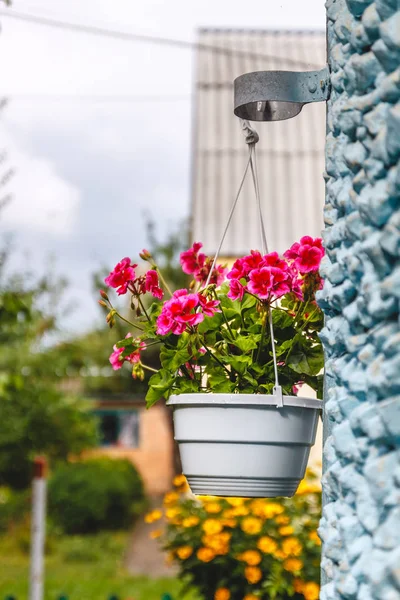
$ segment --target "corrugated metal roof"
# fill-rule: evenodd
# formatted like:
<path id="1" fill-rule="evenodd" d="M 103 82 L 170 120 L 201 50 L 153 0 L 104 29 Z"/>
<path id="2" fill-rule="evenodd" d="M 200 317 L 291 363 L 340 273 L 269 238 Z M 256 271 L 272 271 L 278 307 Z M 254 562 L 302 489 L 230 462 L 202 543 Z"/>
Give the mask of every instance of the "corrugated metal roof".
<path id="1" fill-rule="evenodd" d="M 216 251 L 249 156 L 238 118 L 233 114 L 233 80 L 242 73 L 264 70 L 312 70 L 322 68 L 326 63 L 325 32 L 215 29 L 201 29 L 198 33 L 199 47 L 196 66 L 193 151 L 191 235 L 193 240 L 203 242 L 205 251 L 210 254 Z M 316 103 L 305 106 L 299 116 L 283 122 L 253 123 L 260 136 L 257 150 L 260 184 L 269 248 L 282 252 L 303 235 L 319 236 L 323 226 L 322 209 L 324 198 L 324 181 L 325 103 Z M 222 256 L 238 256 L 260 246 L 260 236 L 253 188 L 249 177 L 244 188 L 222 250 Z M 220 52 L 215 48 L 222 48 L 227 51 Z M 214 46 L 210 50 L 203 46 Z"/>

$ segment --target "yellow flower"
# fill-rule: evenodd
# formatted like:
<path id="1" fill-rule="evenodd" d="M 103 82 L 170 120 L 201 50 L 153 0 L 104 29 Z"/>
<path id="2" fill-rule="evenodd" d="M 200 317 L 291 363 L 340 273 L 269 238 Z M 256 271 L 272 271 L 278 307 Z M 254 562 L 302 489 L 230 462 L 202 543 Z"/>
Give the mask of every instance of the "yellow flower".
<path id="1" fill-rule="evenodd" d="M 271 538 L 267 536 L 264 536 L 259 539 L 257 543 L 257 547 L 264 553 L 269 554 L 273 554 L 277 549 L 277 545 L 276 541 Z"/>
<path id="2" fill-rule="evenodd" d="M 252 535 L 258 534 L 261 531 L 262 527 L 262 522 L 259 518 L 253 517 L 248 517 L 244 519 L 243 520 L 241 524 L 241 529 L 246 533 Z"/>
<path id="3" fill-rule="evenodd" d="M 233 528 L 235 527 L 237 523 L 235 519 L 221 519 L 221 523 L 224 527 L 228 527 Z"/>
<path id="4" fill-rule="evenodd" d="M 211 502 L 209 503 L 205 503 L 204 508 L 206 512 L 215 514 L 221 512 L 222 507 L 221 506 L 218 502 Z"/>
<path id="5" fill-rule="evenodd" d="M 290 572 L 296 572 L 301 570 L 303 566 L 303 562 L 300 560 L 296 558 L 289 558 L 284 561 L 283 565 L 285 569 L 286 570 Z"/>
<path id="6" fill-rule="evenodd" d="M 165 512 L 166 518 L 169 520 L 171 520 L 175 518 L 180 512 L 181 511 L 177 508 L 168 508 Z"/>
<path id="7" fill-rule="evenodd" d="M 313 582 L 306 582 L 303 587 L 302 592 L 304 596 L 305 600 L 317 600 L 319 599 L 319 595 L 320 587 L 317 583 Z"/>
<path id="8" fill-rule="evenodd" d="M 211 549 L 210 548 L 202 547 L 197 552 L 197 558 L 203 562 L 210 562 L 216 556 L 215 552 Z"/>
<path id="9" fill-rule="evenodd" d="M 225 588 L 221 588 L 217 589 L 214 596 L 214 600 L 230 600 L 231 596 L 229 589 Z"/>
<path id="10" fill-rule="evenodd" d="M 162 512 L 159 510 L 157 509 L 150 512 L 145 515 L 144 519 L 146 523 L 152 523 L 157 520 L 161 519 L 162 515 Z"/>
<path id="11" fill-rule="evenodd" d="M 302 592 L 304 585 L 304 581 L 298 578 L 294 578 L 293 581 L 293 586 L 296 593 L 302 593 Z"/>
<path id="12" fill-rule="evenodd" d="M 242 599 L 245 600 L 260 600 L 260 598 L 259 597 L 254 595 L 255 594 L 248 594 Z"/>
<path id="13" fill-rule="evenodd" d="M 170 492 L 164 495 L 164 505 L 168 506 L 168 505 L 176 503 L 179 499 L 179 494 L 175 492 Z"/>
<path id="14" fill-rule="evenodd" d="M 221 522 L 215 519 L 208 519 L 203 522 L 202 527 L 206 534 L 216 534 L 221 532 L 223 528 Z"/>
<path id="15" fill-rule="evenodd" d="M 244 504 L 244 498 L 229 497 L 225 499 L 230 505 L 236 507 Z"/>
<path id="16" fill-rule="evenodd" d="M 305 495 L 311 493 L 317 493 L 321 492 L 321 485 L 319 481 L 313 481 L 311 482 L 304 479 L 303 479 L 300 484 L 297 490 L 296 495 Z"/>
<path id="17" fill-rule="evenodd" d="M 293 537 L 290 537 L 283 540 L 282 545 L 282 550 L 289 556 L 299 556 L 301 553 L 303 548 L 301 544 L 297 539 Z"/>
<path id="18" fill-rule="evenodd" d="M 189 546 L 185 545 L 187 546 L 182 546 L 177 548 L 176 551 L 177 556 L 182 560 L 185 560 L 191 556 L 193 552 L 193 549 Z"/>
<path id="19" fill-rule="evenodd" d="M 173 481 L 173 485 L 177 487 L 182 487 L 180 486 L 186 485 L 186 477 L 182 474 L 183 475 L 178 475 L 174 477 Z"/>
<path id="20" fill-rule="evenodd" d="M 294 530 L 292 526 L 285 526 L 280 528 L 279 528 L 278 532 L 279 530 L 280 535 L 285 536 L 289 536 L 293 534 L 294 532 Z"/>
<path id="21" fill-rule="evenodd" d="M 225 532 L 221 532 L 223 533 L 212 535 L 206 535 L 202 537 L 202 543 L 207 547 L 211 548 L 216 554 L 223 555 L 229 553 L 229 542 L 231 537 L 231 533 Z"/>
<path id="22" fill-rule="evenodd" d="M 159 538 L 162 534 L 162 530 L 158 529 L 151 532 L 150 533 L 150 537 L 151 539 L 155 539 Z"/>
<path id="23" fill-rule="evenodd" d="M 270 502 L 266 502 L 264 508 L 264 514 L 267 519 L 272 518 L 284 512 L 284 507 L 281 505 L 277 503 Z"/>
<path id="24" fill-rule="evenodd" d="M 321 541 L 318 535 L 317 531 L 311 531 L 309 535 L 309 539 L 314 542 L 318 545 L 321 545 Z"/>
<path id="25" fill-rule="evenodd" d="M 282 560 L 287 558 L 287 554 L 282 551 L 281 549 L 277 549 L 273 554 L 274 557 L 279 559 Z"/>
<path id="26" fill-rule="evenodd" d="M 240 560 L 251 566 L 255 566 L 259 564 L 261 562 L 262 558 L 259 552 L 255 550 L 246 550 L 238 556 L 239 560 Z"/>
<path id="27" fill-rule="evenodd" d="M 240 506 L 238 506 L 231 509 L 231 514 L 233 517 L 242 516 L 246 516 L 250 513 L 249 512 L 248 508 L 244 505 Z"/>
<path id="28" fill-rule="evenodd" d="M 253 584 L 257 583 L 261 580 L 262 576 L 262 572 L 260 568 L 255 566 L 249 566 L 245 568 L 245 577 L 248 582 L 248 583 Z"/>
<path id="29" fill-rule="evenodd" d="M 280 515 L 275 518 L 275 522 L 279 525 L 286 525 L 290 523 L 290 517 L 284 515 Z"/>
<path id="30" fill-rule="evenodd" d="M 183 527 L 186 528 L 192 527 L 197 525 L 200 521 L 199 517 L 195 516 L 191 516 L 184 518 L 182 522 Z"/>

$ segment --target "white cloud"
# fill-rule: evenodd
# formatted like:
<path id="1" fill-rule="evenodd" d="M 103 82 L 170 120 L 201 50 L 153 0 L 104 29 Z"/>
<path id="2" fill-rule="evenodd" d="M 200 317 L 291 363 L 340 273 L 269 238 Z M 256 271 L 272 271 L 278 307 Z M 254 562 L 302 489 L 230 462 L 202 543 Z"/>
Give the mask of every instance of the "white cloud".
<path id="1" fill-rule="evenodd" d="M 12 195 L 12 201 L 2 210 L 2 224 L 3 228 L 14 231 L 28 230 L 30 232 L 39 232 L 59 236 L 67 236 L 73 232 L 77 217 L 81 196 L 80 191 L 57 173 L 53 164 L 47 159 L 33 156 L 17 147 L 12 138 L 3 131 L 1 135 L 3 147 L 6 147 L 15 169 L 15 175 L 8 185 L 8 190 Z"/>

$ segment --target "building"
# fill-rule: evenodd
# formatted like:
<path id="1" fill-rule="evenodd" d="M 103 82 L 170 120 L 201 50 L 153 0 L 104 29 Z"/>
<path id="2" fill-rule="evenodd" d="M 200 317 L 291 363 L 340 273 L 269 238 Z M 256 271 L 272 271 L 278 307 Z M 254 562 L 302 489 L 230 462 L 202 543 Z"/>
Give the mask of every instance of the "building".
<path id="1" fill-rule="evenodd" d="M 195 80 L 195 92 L 192 177 L 191 237 L 193 241 L 201 241 L 207 254 L 214 254 L 219 243 L 246 164 L 248 151 L 238 118 L 233 113 L 233 80 L 243 73 L 261 70 L 316 70 L 326 64 L 326 32 L 216 29 L 207 28 L 199 30 Z M 282 252 L 303 235 L 319 236 L 323 227 L 322 210 L 324 199 L 324 181 L 325 103 L 306 105 L 298 117 L 286 121 L 254 124 L 260 137 L 257 149 L 260 185 L 269 249 Z M 220 254 L 225 257 L 234 257 L 246 254 L 252 249 L 260 247 L 259 223 L 252 184 L 248 177 Z"/>

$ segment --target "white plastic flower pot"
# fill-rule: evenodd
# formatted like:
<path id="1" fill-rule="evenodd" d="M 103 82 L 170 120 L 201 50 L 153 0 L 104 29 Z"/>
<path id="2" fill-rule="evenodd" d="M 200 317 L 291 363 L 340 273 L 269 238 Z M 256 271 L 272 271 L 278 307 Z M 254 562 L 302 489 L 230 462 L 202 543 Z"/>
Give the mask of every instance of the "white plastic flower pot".
<path id="1" fill-rule="evenodd" d="M 277 407 L 277 398 L 273 395 L 229 394 L 194 394 L 171 396 L 167 403 L 174 411 L 175 439 L 179 445 L 183 471 L 194 494 L 204 495 L 255 497 L 292 497 L 305 473 L 311 447 L 315 442 L 318 417 L 322 407 L 322 401 L 303 397 L 283 396 L 283 407 Z"/>

